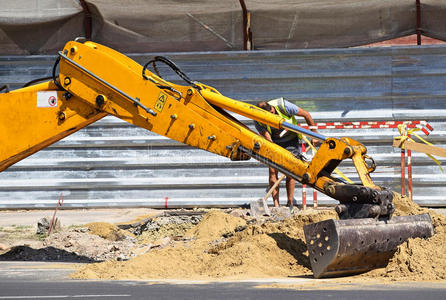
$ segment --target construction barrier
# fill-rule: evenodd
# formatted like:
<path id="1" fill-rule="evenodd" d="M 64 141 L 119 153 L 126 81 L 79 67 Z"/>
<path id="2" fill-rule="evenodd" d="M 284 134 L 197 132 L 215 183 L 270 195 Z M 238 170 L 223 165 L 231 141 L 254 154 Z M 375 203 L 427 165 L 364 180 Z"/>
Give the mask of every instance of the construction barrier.
<path id="1" fill-rule="evenodd" d="M 410 140 L 410 134 L 407 133 L 407 129 L 413 129 L 408 132 L 412 132 L 415 128 L 422 131 L 427 137 L 434 128 L 426 121 L 416 120 L 411 121 L 371 121 L 349 122 L 335 122 L 317 123 L 314 125 L 310 126 L 304 123 L 299 124 L 299 126 L 310 130 L 315 129 L 367 129 L 398 128 L 400 131 L 401 135 L 406 135 Z M 411 150 L 407 149 L 407 162 L 408 184 L 408 195 L 411 200 L 413 196 L 412 179 L 412 155 Z M 401 195 L 406 196 L 405 172 L 406 166 L 405 162 L 406 160 L 405 148 L 401 146 Z M 302 184 L 302 207 L 304 211 L 307 206 L 307 195 L 306 184 Z M 305 137 L 302 146 L 302 152 L 305 156 L 307 152 L 307 148 L 314 148 Z M 313 189 L 313 207 L 317 209 L 317 191 Z M 338 171 L 342 176 L 345 177 Z"/>
<path id="2" fill-rule="evenodd" d="M 411 124 L 404 122 L 397 126 L 400 136 L 395 139 L 400 141 L 399 147 L 401 148 L 401 195 L 404 196 L 406 195 L 405 174 L 405 157 L 406 147 L 404 147 L 404 142 L 408 140 L 411 141 L 411 134 L 413 133 L 418 138 L 425 143 L 430 144 L 414 132 L 420 130 L 427 136 L 434 130 L 432 126 L 428 123 L 424 121 L 417 121 L 423 123 L 418 123 L 415 127 Z M 413 200 L 412 170 L 412 150 L 408 148 L 407 151 L 407 172 L 408 186 L 407 190 L 409 199 Z M 426 154 L 438 164 L 440 163 L 429 154 Z"/>
<path id="3" fill-rule="evenodd" d="M 373 129 L 392 128 L 396 128 L 400 125 L 406 124 L 407 128 L 418 128 L 422 131 L 427 135 L 429 135 L 429 131 L 432 131 L 433 129 L 427 121 L 414 120 L 410 121 L 370 121 L 348 122 L 334 122 L 316 123 L 315 125 L 311 126 L 305 123 L 297 124 L 301 127 L 308 129 L 369 129 Z"/>

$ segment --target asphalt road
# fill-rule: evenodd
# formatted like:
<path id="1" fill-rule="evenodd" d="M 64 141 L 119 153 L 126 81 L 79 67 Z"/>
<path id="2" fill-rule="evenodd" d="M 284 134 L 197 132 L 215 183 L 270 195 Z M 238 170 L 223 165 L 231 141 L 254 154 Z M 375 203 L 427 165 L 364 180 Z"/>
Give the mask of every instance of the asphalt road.
<path id="1" fill-rule="evenodd" d="M 358 289 L 344 290 L 299 290 L 270 288 L 256 288 L 257 283 L 219 283 L 197 284 L 149 284 L 142 282 L 81 282 L 77 281 L 69 282 L 22 282 L 0 283 L 1 294 L 0 299 L 62 299 L 69 298 L 92 299 L 269 299 L 304 299 L 308 300 L 317 299 L 359 299 L 366 300 L 391 299 L 395 300 L 402 299 L 407 300 L 445 299 L 446 289 L 427 289 L 413 288 L 409 289 L 365 290 Z"/>
<path id="2" fill-rule="evenodd" d="M 318 280 L 307 278 L 274 279 L 231 282 L 178 281 L 172 280 L 162 282 L 158 281 L 88 281 L 70 280 L 67 276 L 74 269 L 74 264 L 60 264 L 37 262 L 0 262 L 0 299 L 64 299 L 68 298 L 89 299 L 269 299 L 304 299 L 308 300 L 317 299 L 346 299 L 377 300 L 381 299 L 404 300 L 415 300 L 446 299 L 446 281 L 433 283 L 425 282 L 388 283 L 388 284 L 371 282 L 353 283 L 346 280 L 341 283 L 330 279 Z"/>

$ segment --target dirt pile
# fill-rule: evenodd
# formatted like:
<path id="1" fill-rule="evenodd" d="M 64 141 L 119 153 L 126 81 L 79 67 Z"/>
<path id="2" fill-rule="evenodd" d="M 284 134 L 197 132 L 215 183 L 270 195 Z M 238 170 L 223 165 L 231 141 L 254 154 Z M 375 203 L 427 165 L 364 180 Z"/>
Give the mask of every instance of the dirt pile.
<path id="1" fill-rule="evenodd" d="M 62 261 L 103 262 L 86 265 L 73 274 L 73 278 L 92 279 L 148 279 L 165 278 L 188 279 L 207 279 L 214 278 L 237 279 L 312 275 L 303 230 L 303 225 L 337 217 L 334 210 L 316 210 L 308 209 L 283 220 L 276 218 L 253 219 L 241 211 L 233 211 L 229 214 L 219 210 L 211 210 L 203 216 L 203 212 L 173 211 L 127 224 L 90 223 L 81 228 L 66 229 L 53 234 L 42 242 L 39 249 L 24 246 L 16 247 L 4 255 L 0 255 L 0 259 L 15 260 L 45 260 Z M 446 217 L 420 207 L 405 197 L 395 193 L 394 201 L 396 208 L 395 215 L 405 215 L 429 213 L 435 228 L 435 235 L 428 239 L 411 239 L 399 246 L 386 268 L 372 271 L 352 278 L 367 280 L 371 277 L 395 280 L 446 280 Z"/>
<path id="2" fill-rule="evenodd" d="M 104 222 L 92 222 L 94 223 L 89 223 L 84 226 L 88 228 L 88 232 L 93 235 L 96 235 L 104 239 L 106 239 L 112 241 L 121 241 L 127 238 L 134 238 L 134 235 L 126 231 L 119 229 L 116 225 Z"/>
<path id="3" fill-rule="evenodd" d="M 395 193 L 394 201 L 396 208 L 396 215 L 410 215 L 426 213 L 430 214 L 434 228 L 434 236 L 426 240 L 420 238 L 410 239 L 399 246 L 397 250 L 385 269 L 376 270 L 364 275 L 372 277 L 386 277 L 395 280 L 442 280 L 446 279 L 446 217 L 427 209 L 422 208 L 408 198 Z"/>
<path id="4" fill-rule="evenodd" d="M 420 214 L 429 213 L 429 210 L 421 207 L 412 201 L 407 197 L 395 192 L 393 192 L 394 196 L 393 202 L 395 206 L 395 211 L 394 215 L 398 216 L 411 215 L 416 215 Z"/>
<path id="5" fill-rule="evenodd" d="M 155 243 L 159 240 L 168 237 L 172 239 L 176 239 L 185 236 L 188 231 L 200 222 L 203 214 L 196 214 L 188 215 L 184 214 L 176 215 L 167 214 L 150 219 L 144 220 L 140 223 L 131 225 L 133 227 L 128 229 L 137 234 L 137 239 L 139 243 Z"/>
<path id="6" fill-rule="evenodd" d="M 112 241 L 104 239 L 96 235 L 88 234 L 86 228 L 82 229 L 65 229 L 53 234 L 41 241 L 35 241 L 32 246 L 27 244 L 13 246 L 0 256 L 0 260 L 13 261 L 53 261 L 76 262 L 86 262 L 103 261 L 111 259 L 120 259 L 124 260 L 136 255 L 135 250 L 143 245 L 136 246 L 131 240 L 116 241 Z"/>
<path id="7" fill-rule="evenodd" d="M 306 224 L 336 217 L 334 211 L 314 211 L 310 210 L 281 222 L 271 222 L 247 225 L 244 219 L 236 217 L 217 211 L 213 211 L 204 216 L 201 222 L 187 234 L 195 239 L 188 242 L 177 242 L 174 246 L 158 250 L 154 250 L 125 262 L 109 261 L 84 267 L 74 274 L 73 278 L 112 279 L 191 278 L 199 279 L 218 278 L 250 278 L 296 276 L 310 273 L 309 264 L 302 227 Z"/>
<path id="8" fill-rule="evenodd" d="M 0 260 L 51 261 L 86 262 L 112 260 L 127 260 L 131 257 L 143 254 L 153 249 L 158 249 L 169 246 L 171 241 L 184 235 L 191 228 L 198 223 L 202 216 L 202 212 L 193 212 L 171 211 L 162 215 L 158 214 L 153 217 L 143 218 L 125 223 L 113 224 L 102 222 L 96 222 L 83 225 L 86 227 L 66 228 L 52 234 L 48 237 L 36 234 L 33 227 L 2 228 L 0 232 L 0 239 L 6 243 L 0 245 Z M 184 215 L 184 213 L 191 214 L 193 215 Z M 121 227 L 127 228 L 124 231 Z M 134 234 L 138 234 L 137 239 Z"/>
<path id="9" fill-rule="evenodd" d="M 83 258 L 87 258 L 92 261 L 103 261 L 113 259 L 125 260 L 130 258 L 131 256 L 135 256 L 134 251 L 136 240 L 125 236 L 120 241 L 107 239 L 102 237 L 85 230 L 87 228 L 81 228 L 79 229 L 65 230 L 51 235 L 44 240 L 43 246 L 57 248 L 76 255 Z M 115 234 L 110 234 L 107 230 L 107 237 L 116 239 Z M 112 227 L 104 225 L 103 227 Z"/>
<path id="10" fill-rule="evenodd" d="M 238 227 L 242 227 L 246 225 L 246 221 L 242 218 L 233 216 L 217 210 L 209 212 L 205 215 L 201 221 L 197 225 L 187 232 L 186 231 L 186 236 L 193 237 L 197 239 L 206 240 L 210 240 L 217 239 L 224 235 L 235 231 Z"/>

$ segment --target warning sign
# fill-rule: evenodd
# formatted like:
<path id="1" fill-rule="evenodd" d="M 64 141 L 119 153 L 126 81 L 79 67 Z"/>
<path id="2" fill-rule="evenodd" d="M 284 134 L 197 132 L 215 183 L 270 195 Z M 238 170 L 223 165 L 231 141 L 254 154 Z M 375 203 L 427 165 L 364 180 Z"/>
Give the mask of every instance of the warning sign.
<path id="1" fill-rule="evenodd" d="M 167 100 L 167 98 L 168 96 L 162 92 L 159 95 L 154 107 L 154 108 L 160 112 L 162 112 L 162 110 Z"/>
<path id="2" fill-rule="evenodd" d="M 58 105 L 57 91 L 39 91 L 41 92 L 37 92 L 37 107 L 57 107 Z"/>

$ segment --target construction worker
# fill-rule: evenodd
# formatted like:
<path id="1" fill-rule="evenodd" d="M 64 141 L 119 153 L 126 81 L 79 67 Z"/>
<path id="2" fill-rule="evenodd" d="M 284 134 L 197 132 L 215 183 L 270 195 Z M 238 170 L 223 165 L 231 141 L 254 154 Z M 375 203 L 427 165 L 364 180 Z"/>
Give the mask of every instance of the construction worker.
<path id="1" fill-rule="evenodd" d="M 260 135 L 291 152 L 294 156 L 305 160 L 301 153 L 301 142 L 297 133 L 289 131 L 283 134 L 282 130 L 263 124 L 255 122 L 255 126 Z M 271 113 L 276 114 L 285 119 L 286 121 L 295 125 L 297 124 L 296 116 L 303 117 L 308 125 L 313 126 L 314 122 L 309 112 L 282 98 L 278 98 L 267 102 L 261 102 L 257 104 L 257 106 Z M 292 210 L 293 208 L 293 204 L 295 184 L 295 180 L 287 175 L 286 180 L 287 199 L 288 198 L 287 206 Z M 269 185 L 271 188 L 278 179 L 278 171 L 270 166 L 269 168 Z M 272 194 L 275 208 L 279 206 L 279 186 L 272 192 Z M 313 138 L 312 143 L 315 145 L 319 142 Z M 316 132 L 314 128 L 312 131 Z"/>

